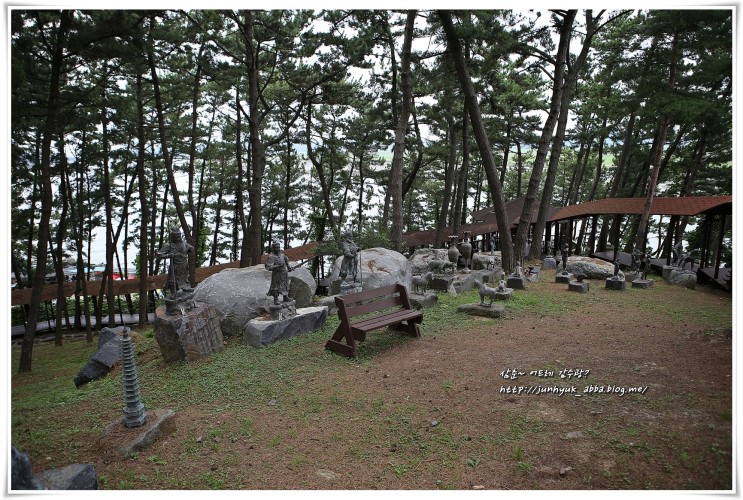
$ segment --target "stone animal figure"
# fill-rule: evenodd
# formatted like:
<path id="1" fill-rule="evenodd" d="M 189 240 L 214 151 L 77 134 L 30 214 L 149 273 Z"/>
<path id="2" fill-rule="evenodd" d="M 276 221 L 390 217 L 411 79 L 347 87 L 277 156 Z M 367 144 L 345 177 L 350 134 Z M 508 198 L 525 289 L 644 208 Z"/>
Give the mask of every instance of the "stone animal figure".
<path id="1" fill-rule="evenodd" d="M 496 290 L 485 285 L 478 280 L 474 280 L 474 284 L 478 287 L 478 292 L 480 296 L 481 300 L 480 305 L 482 306 L 486 305 L 484 303 L 485 297 L 489 297 L 490 301 L 488 307 L 492 306 L 495 296 Z"/>
<path id="2" fill-rule="evenodd" d="M 446 270 L 450 270 L 451 274 L 454 274 L 455 270 L 455 264 L 449 261 L 440 260 L 436 259 L 428 260 L 428 265 L 430 270 L 434 273 L 439 273 L 446 274 Z"/>
<path id="3" fill-rule="evenodd" d="M 430 271 L 420 276 L 412 276 L 412 284 L 413 290 L 417 293 L 425 293 L 427 290 L 427 286 L 429 282 L 433 275 L 434 274 Z"/>

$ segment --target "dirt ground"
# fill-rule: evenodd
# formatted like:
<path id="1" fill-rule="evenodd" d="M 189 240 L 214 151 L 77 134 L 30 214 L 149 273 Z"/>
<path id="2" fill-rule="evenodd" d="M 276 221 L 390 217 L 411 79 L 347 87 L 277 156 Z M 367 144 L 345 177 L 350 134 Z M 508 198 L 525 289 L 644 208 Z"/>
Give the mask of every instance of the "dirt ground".
<path id="1" fill-rule="evenodd" d="M 162 437 L 138 457 L 123 459 L 93 441 L 83 450 L 95 463 L 107 489 L 323 489 L 484 490 L 581 489 L 728 490 L 732 488 L 732 410 L 733 364 L 731 327 L 711 327 L 703 314 L 675 319 L 674 308 L 732 307 L 731 295 L 711 290 L 690 290 L 660 284 L 651 290 L 608 291 L 595 281 L 589 294 L 570 294 L 578 306 L 572 311 L 541 311 L 539 307 L 495 320 L 479 320 L 473 328 L 443 335 L 427 335 L 424 321 L 422 339 L 405 339 L 362 363 L 348 363 L 335 370 L 309 373 L 297 389 L 301 398 L 271 400 L 250 412 L 250 429 L 244 429 L 245 413 L 191 408 L 177 412 L 175 433 Z M 548 271 L 534 287 L 567 295 Z"/>

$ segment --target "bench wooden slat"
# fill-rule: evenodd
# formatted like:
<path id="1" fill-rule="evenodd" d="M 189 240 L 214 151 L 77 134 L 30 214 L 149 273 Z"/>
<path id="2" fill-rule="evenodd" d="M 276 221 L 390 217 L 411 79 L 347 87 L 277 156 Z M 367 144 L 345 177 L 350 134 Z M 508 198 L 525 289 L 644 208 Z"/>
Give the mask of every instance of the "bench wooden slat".
<path id="1" fill-rule="evenodd" d="M 394 284 L 373 289 L 366 290 L 359 292 L 335 297 L 336 302 L 341 301 L 347 306 L 356 302 L 362 302 L 374 298 L 393 294 L 399 292 L 398 286 L 402 286 L 400 285 Z"/>
<path id="2" fill-rule="evenodd" d="M 418 311 L 404 310 L 400 310 L 389 314 L 366 319 L 356 322 L 352 322 L 350 326 L 352 330 L 358 330 L 366 332 L 396 324 L 405 321 L 418 319 L 422 319 L 422 314 Z"/>
<path id="3" fill-rule="evenodd" d="M 375 300 L 351 307 L 345 306 L 345 309 L 347 317 L 351 318 L 370 313 L 394 307 L 399 308 L 403 304 L 401 297 L 397 296 L 389 296 L 379 300 Z"/>

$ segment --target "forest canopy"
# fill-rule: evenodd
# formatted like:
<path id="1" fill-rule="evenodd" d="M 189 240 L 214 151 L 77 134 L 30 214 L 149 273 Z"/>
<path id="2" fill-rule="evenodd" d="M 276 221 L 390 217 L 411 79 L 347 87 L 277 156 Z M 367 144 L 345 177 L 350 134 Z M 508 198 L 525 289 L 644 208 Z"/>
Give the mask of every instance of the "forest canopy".
<path id="1" fill-rule="evenodd" d="M 163 271 L 155 256 L 171 224 L 177 223 L 196 250 L 192 268 L 232 261 L 254 265 L 275 238 L 285 247 L 335 238 L 348 229 L 402 249 L 403 232 L 454 226 L 471 221 L 471 212 L 525 195 L 527 206 L 559 206 L 610 197 L 679 196 L 732 194 L 732 9 L 662 10 L 551 10 L 403 11 L 377 10 L 15 10 L 10 10 L 11 97 L 11 265 L 21 282 L 41 286 L 45 275 L 73 265 L 82 276 L 89 272 L 93 239 L 106 240 L 106 274 L 135 263 L 140 277 Z M 515 247 L 527 237 L 520 226 Z"/>

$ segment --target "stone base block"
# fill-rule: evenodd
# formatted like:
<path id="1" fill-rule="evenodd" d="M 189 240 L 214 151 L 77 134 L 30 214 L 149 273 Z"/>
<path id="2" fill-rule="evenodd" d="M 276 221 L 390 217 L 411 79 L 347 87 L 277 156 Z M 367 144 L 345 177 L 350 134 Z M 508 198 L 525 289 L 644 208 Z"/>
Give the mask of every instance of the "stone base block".
<path id="1" fill-rule="evenodd" d="M 111 423 L 104 429 L 101 444 L 107 447 L 113 447 L 118 454 L 124 457 L 130 457 L 151 445 L 158 437 L 168 435 L 176 431 L 175 412 L 171 409 L 147 411 L 147 422 L 143 427 L 127 428 L 123 418 Z"/>
<path id="2" fill-rule="evenodd" d="M 631 283 L 638 279 L 640 279 L 640 274 L 637 272 L 628 272 L 626 273 L 625 274 L 625 279 L 626 281 Z"/>
<path id="3" fill-rule="evenodd" d="M 460 305 L 457 309 L 458 312 L 464 312 L 473 315 L 494 318 L 499 318 L 505 313 L 505 305 L 494 303 L 491 305 L 482 305 L 475 303 L 470 304 L 466 304 Z"/>
<path id="4" fill-rule="evenodd" d="M 569 284 L 574 278 L 573 274 L 572 273 L 564 272 L 560 271 L 562 272 L 556 274 L 555 278 L 555 282 L 558 283 L 564 283 Z"/>
<path id="5" fill-rule="evenodd" d="M 652 288 L 653 284 L 653 280 L 642 279 L 638 279 L 632 282 L 632 288 L 646 289 L 651 288 Z"/>
<path id="6" fill-rule="evenodd" d="M 588 281 L 582 281 L 580 282 L 572 280 L 574 281 L 569 281 L 568 285 L 568 290 L 580 293 L 588 293 L 590 284 Z"/>
<path id="7" fill-rule="evenodd" d="M 169 363 L 180 360 L 192 361 L 220 351 L 224 348 L 224 342 L 217 311 L 214 307 L 197 301 L 196 306 L 184 315 L 179 314 L 171 315 L 166 313 L 166 309 L 163 305 L 157 309 L 154 326 L 154 335 L 165 361 Z"/>
<path id="8" fill-rule="evenodd" d="M 522 289 L 522 290 L 527 288 L 526 284 L 527 280 L 524 276 L 508 276 L 506 283 L 507 288 L 516 289 Z"/>
<path id="9" fill-rule="evenodd" d="M 438 303 L 438 297 L 435 293 L 431 292 L 426 292 L 423 294 L 418 294 L 412 293 L 408 295 L 409 300 L 413 308 L 419 310 L 425 308 L 430 308 L 436 306 Z"/>
<path id="10" fill-rule="evenodd" d="M 296 310 L 297 315 L 280 320 L 251 319 L 248 323 L 243 334 L 244 345 L 248 345 L 257 348 L 266 346 L 276 341 L 289 338 L 307 333 L 323 327 L 328 315 L 328 308 L 324 306 L 316 307 L 301 308 Z"/>
<path id="11" fill-rule="evenodd" d="M 494 300 L 499 300 L 503 301 L 512 299 L 513 289 L 511 288 L 507 288 L 503 291 L 500 291 L 496 289 L 494 296 Z"/>
<path id="12" fill-rule="evenodd" d="M 606 287 L 607 289 L 623 291 L 626 287 L 626 281 L 621 279 L 616 279 L 614 277 L 606 279 Z"/>
<path id="13" fill-rule="evenodd" d="M 557 263 L 553 256 L 552 258 L 551 256 L 545 258 L 542 263 L 542 269 L 556 269 L 557 267 Z"/>
<path id="14" fill-rule="evenodd" d="M 439 291 L 444 292 L 448 292 L 449 288 L 453 283 L 455 278 L 454 275 L 434 275 L 431 279 L 428 284 L 428 288 Z"/>
<path id="15" fill-rule="evenodd" d="M 279 320 L 296 315 L 296 301 L 290 300 L 282 303 L 281 301 L 277 304 L 270 304 L 268 307 L 270 316 L 272 320 Z"/>

